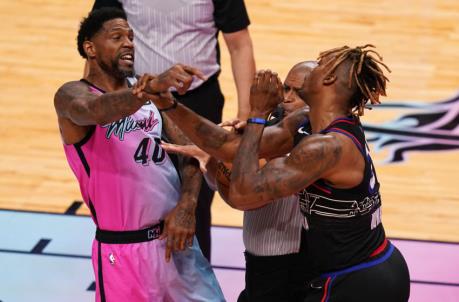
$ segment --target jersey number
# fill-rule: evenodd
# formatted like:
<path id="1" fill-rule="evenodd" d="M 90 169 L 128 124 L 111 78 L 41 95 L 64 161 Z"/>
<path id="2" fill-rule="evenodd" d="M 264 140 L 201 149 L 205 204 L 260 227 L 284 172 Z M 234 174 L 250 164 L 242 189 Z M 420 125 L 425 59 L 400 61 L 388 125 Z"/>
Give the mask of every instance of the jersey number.
<path id="1" fill-rule="evenodd" d="M 134 154 L 134 160 L 138 163 L 142 163 L 142 165 L 148 165 L 150 156 L 149 154 L 150 148 L 152 141 L 150 138 L 144 138 L 140 143 L 136 150 Z M 167 153 L 162 149 L 160 145 L 161 141 L 160 138 L 154 138 L 154 149 L 152 154 L 151 159 L 155 164 L 159 164 L 163 162 Z"/>

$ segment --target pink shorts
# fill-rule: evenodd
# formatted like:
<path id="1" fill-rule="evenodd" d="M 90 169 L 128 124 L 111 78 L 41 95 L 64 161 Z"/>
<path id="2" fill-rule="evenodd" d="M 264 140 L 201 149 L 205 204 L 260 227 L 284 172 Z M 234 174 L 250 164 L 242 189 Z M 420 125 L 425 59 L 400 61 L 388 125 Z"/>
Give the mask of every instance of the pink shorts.
<path id="1" fill-rule="evenodd" d="M 202 254 L 195 237 L 193 245 L 182 252 L 173 253 L 170 263 L 165 262 L 165 240 L 156 240 L 138 243 L 126 244 L 114 244 L 100 243 L 94 239 L 92 250 L 93 254 L 92 260 L 96 279 L 96 302 L 167 302 L 204 301 L 208 302 L 215 301 L 225 301 L 223 294 L 212 269 L 209 263 Z M 101 252 L 99 255 L 99 244 Z"/>

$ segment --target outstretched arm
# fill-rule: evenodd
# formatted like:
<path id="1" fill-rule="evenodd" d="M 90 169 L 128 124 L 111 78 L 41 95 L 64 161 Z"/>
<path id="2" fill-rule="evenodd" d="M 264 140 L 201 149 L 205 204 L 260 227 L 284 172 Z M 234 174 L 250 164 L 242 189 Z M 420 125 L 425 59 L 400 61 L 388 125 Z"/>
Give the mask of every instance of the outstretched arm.
<path id="1" fill-rule="evenodd" d="M 145 102 L 147 95 L 142 93 L 136 93 L 136 88 L 132 89 L 126 89 L 97 95 L 89 91 L 88 86 L 80 81 L 75 81 L 64 84 L 58 91 L 55 96 L 55 105 L 58 116 L 70 119 L 76 125 L 83 126 L 99 124 L 106 124 L 127 116 L 137 111 Z M 179 93 L 184 94 L 192 82 L 194 75 L 203 78 L 202 73 L 196 69 L 185 65 L 177 64 L 156 77 L 154 76 L 148 76 L 148 84 L 143 85 L 145 92 L 149 93 L 148 97 L 154 96 L 157 93 L 166 91 L 170 87 L 175 87 Z M 143 76 L 141 81 L 147 79 Z"/>
<path id="2" fill-rule="evenodd" d="M 218 190 L 223 200 L 227 201 L 228 195 L 228 188 L 223 188 L 221 183 L 217 184 L 217 177 L 221 182 L 223 179 L 224 185 L 230 182 L 231 169 L 227 167 L 228 163 L 226 165 L 220 161 L 211 156 L 201 149 L 195 145 L 178 145 L 166 143 L 162 143 L 162 146 L 168 153 L 181 154 L 185 156 L 193 157 L 199 161 L 201 170 L 209 187 L 214 190 Z"/>
<path id="3" fill-rule="evenodd" d="M 169 116 L 191 141 L 210 155 L 225 162 L 231 162 L 234 158 L 241 139 L 240 135 L 236 133 L 228 131 L 195 113 L 179 103 L 174 107 L 171 99 L 168 98 L 154 99 L 154 101 L 158 108 L 174 108 L 164 113 Z M 307 119 L 307 108 L 302 108 L 291 114 L 276 126 L 269 127 L 263 135 L 260 150 L 260 156 L 270 158 L 286 154 L 290 151 L 293 146 L 293 140 L 295 132 L 299 125 Z"/>
<path id="4" fill-rule="evenodd" d="M 147 98 L 159 98 L 154 94 L 165 91 L 171 86 L 176 87 L 179 93 L 185 93 L 187 88 L 190 86 L 194 75 L 202 78 L 202 73 L 194 68 L 185 65 L 177 64 L 172 67 L 168 70 L 156 77 L 150 77 L 148 83 L 144 88 L 149 95 L 136 92 L 136 89 L 123 89 L 118 91 L 101 94 L 92 92 L 86 84 L 80 81 L 68 82 L 58 89 L 55 95 L 54 102 L 55 107 L 58 117 L 59 124 L 63 138 L 66 143 L 75 143 L 82 139 L 91 125 L 102 125 L 113 122 L 130 115 L 138 110 L 145 102 Z"/>
<path id="5" fill-rule="evenodd" d="M 172 143 L 162 142 L 161 145 L 164 150 L 169 153 L 178 154 L 189 157 L 195 158 L 199 163 L 200 169 L 203 174 L 207 172 L 208 168 L 209 161 L 211 157 L 210 155 L 195 145 L 194 144 L 180 145 L 174 144 Z"/>
<path id="6" fill-rule="evenodd" d="M 240 134 L 228 131 L 195 113 L 179 103 L 176 109 L 167 111 L 166 115 L 173 119 L 178 127 L 186 134 L 188 138 L 200 148 L 212 156 L 225 162 L 232 162 L 234 159 L 242 138 Z M 294 136 L 300 124 L 307 120 L 308 110 L 306 107 L 293 112 L 277 125 L 267 127 L 261 139 L 259 157 L 262 158 L 272 158 L 284 155 L 292 150 L 294 143 Z"/>
<path id="7" fill-rule="evenodd" d="M 145 99 L 134 96 L 131 89 L 124 89 L 119 91 L 97 95 L 89 91 L 88 86 L 80 81 L 73 81 L 65 84 L 56 92 L 54 102 L 57 113 L 59 117 L 66 118 L 73 122 L 75 125 L 82 126 L 94 125 L 98 124 L 103 125 L 118 120 L 135 112 L 145 103 Z"/>
<path id="8" fill-rule="evenodd" d="M 96 94 L 90 91 L 88 86 L 82 82 L 78 81 L 65 83 L 55 94 L 54 103 L 58 118 L 59 127 L 63 141 L 67 144 L 73 144 L 82 140 L 90 130 L 92 126 L 98 124 L 103 125 L 129 115 L 139 109 L 145 102 L 144 98 L 133 95 L 131 89 L 126 89 L 115 92 L 103 94 Z"/>

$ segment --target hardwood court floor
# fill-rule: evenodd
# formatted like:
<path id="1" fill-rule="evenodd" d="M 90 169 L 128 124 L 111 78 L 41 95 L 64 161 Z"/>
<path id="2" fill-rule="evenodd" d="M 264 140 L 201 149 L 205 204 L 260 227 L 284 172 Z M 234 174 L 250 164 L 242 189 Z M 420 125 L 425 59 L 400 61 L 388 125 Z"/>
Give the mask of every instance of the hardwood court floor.
<path id="1" fill-rule="evenodd" d="M 257 67 L 275 69 L 283 78 L 292 65 L 303 60 L 316 58 L 319 51 L 347 44 L 351 46 L 374 43 L 392 70 L 386 103 L 404 102 L 408 104 L 437 102 L 454 96 L 459 89 L 459 1 L 384 0 L 380 1 L 318 1 L 295 0 L 284 1 L 262 0 L 246 0 L 252 23 L 250 28 L 255 48 Z M 80 18 L 86 14 L 92 5 L 92 1 L 25 0 L 4 1 L 0 2 L 0 17 L 3 22 L 0 31 L 0 115 L 2 139 L 0 145 L 0 208 L 59 212 L 63 212 L 73 200 L 81 199 L 77 183 L 66 163 L 60 140 L 52 101 L 55 90 L 65 81 L 78 79 L 82 76 L 83 62 L 76 50 L 75 38 Z M 459 151 L 439 152 L 414 152 L 407 154 L 406 162 L 395 164 L 382 164 L 389 152 L 383 149 L 374 154 L 379 177 L 382 184 L 384 222 L 389 235 L 394 237 L 459 241 Z M 235 92 L 227 53 L 223 50 L 221 83 L 226 97 L 225 119 L 235 115 Z M 214 224 L 227 225 L 241 225 L 241 213 L 231 209 L 216 198 L 213 208 Z M 376 125 L 394 118 L 407 111 L 393 110 L 374 110 L 365 116 L 364 121 Z M 85 207 L 79 213 L 89 213 Z"/>

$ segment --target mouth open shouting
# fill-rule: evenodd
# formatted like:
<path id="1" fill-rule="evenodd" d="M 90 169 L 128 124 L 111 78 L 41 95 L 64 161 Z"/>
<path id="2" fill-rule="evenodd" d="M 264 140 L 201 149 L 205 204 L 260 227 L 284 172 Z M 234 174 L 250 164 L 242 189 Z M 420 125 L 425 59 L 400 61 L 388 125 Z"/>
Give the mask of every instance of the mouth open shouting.
<path id="1" fill-rule="evenodd" d="M 132 69 L 134 62 L 134 53 L 132 52 L 125 52 L 119 56 L 119 59 L 120 65 L 124 65 L 127 67 L 131 67 Z"/>

